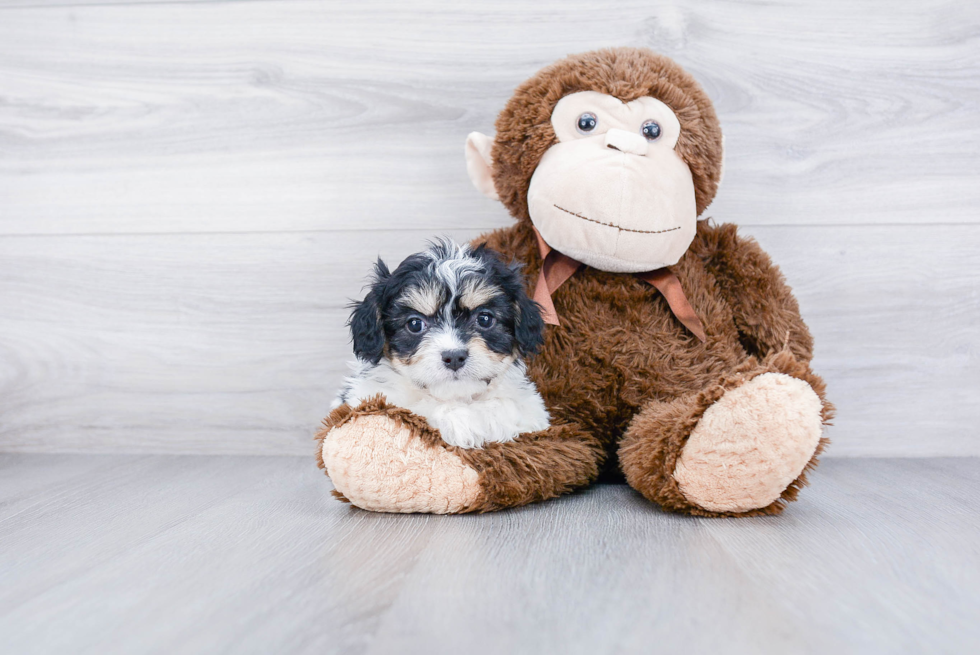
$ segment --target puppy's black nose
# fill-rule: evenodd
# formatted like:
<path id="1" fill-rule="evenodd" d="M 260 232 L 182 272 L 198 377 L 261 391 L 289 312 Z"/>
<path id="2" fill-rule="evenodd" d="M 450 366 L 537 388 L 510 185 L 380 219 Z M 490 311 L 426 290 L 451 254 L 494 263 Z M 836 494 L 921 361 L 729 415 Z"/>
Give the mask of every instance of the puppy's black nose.
<path id="1" fill-rule="evenodd" d="M 456 371 L 463 367 L 468 356 L 468 352 L 466 349 L 445 350 L 441 354 L 444 365 L 451 370 Z"/>

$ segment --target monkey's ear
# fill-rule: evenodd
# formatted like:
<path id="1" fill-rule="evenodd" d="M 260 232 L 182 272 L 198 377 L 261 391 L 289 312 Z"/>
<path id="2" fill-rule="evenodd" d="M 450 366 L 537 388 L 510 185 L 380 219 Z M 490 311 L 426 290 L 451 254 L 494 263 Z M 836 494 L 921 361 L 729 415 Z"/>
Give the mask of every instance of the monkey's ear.
<path id="1" fill-rule="evenodd" d="M 472 132 L 467 136 L 465 150 L 466 163 L 469 176 L 475 187 L 488 198 L 499 201 L 499 196 L 495 188 L 492 173 L 492 163 L 491 154 L 493 139 L 479 132 Z"/>

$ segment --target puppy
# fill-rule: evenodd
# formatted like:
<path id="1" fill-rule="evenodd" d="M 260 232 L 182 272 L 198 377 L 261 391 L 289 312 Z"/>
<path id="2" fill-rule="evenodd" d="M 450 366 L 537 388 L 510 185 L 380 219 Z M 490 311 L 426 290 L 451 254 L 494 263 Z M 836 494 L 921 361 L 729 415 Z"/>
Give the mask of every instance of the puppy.
<path id="1" fill-rule="evenodd" d="M 547 429 L 550 418 L 535 385 L 527 379 L 524 359 L 543 344 L 543 323 L 538 306 L 525 293 L 518 268 L 504 265 L 496 253 L 482 246 L 474 250 L 446 239 L 433 242 L 428 250 L 408 257 L 392 273 L 379 258 L 367 297 L 355 304 L 349 321 L 356 360 L 334 406 L 346 403 L 352 406 L 381 393 L 389 402 L 426 418 L 448 444 L 471 449 L 489 442 L 506 442 L 523 433 Z"/>

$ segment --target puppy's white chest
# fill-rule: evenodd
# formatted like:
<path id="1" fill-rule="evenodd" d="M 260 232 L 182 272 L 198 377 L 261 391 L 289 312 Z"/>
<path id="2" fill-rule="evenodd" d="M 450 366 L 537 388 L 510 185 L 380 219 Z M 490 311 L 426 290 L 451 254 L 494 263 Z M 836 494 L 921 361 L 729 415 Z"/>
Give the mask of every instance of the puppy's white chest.
<path id="1" fill-rule="evenodd" d="M 533 432 L 546 429 L 549 425 L 549 418 L 543 402 L 536 390 L 532 389 L 522 397 L 497 397 L 469 402 L 449 402 L 441 401 L 423 402 L 409 409 L 427 419 L 431 426 L 439 430 L 444 441 L 448 444 L 466 448 L 478 448 L 489 442 L 504 442 L 512 440 L 522 433 Z"/>
<path id="2" fill-rule="evenodd" d="M 348 379 L 348 392 L 345 401 L 353 406 L 378 394 L 384 395 L 387 401 L 425 418 L 432 427 L 438 429 L 446 444 L 467 448 L 476 448 L 490 442 L 507 442 L 524 433 L 540 431 L 549 428 L 550 419 L 542 398 L 533 384 L 527 378 L 523 366 L 513 366 L 495 380 L 484 392 L 469 398 L 457 399 L 438 398 L 417 387 L 385 364 L 369 370 L 362 371 Z"/>

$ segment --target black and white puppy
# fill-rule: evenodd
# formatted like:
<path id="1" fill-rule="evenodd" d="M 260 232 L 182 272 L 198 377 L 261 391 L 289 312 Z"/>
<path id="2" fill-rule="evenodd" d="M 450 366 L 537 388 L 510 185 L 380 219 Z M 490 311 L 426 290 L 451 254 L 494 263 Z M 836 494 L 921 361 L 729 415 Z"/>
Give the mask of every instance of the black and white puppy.
<path id="1" fill-rule="evenodd" d="M 550 417 L 534 384 L 527 378 L 524 357 L 536 351 L 542 344 L 543 323 L 538 306 L 526 295 L 518 268 L 505 265 L 494 252 L 481 246 L 474 250 L 446 239 L 433 242 L 428 250 L 408 257 L 392 273 L 379 258 L 368 295 L 355 306 L 349 322 L 356 360 L 334 406 L 345 403 L 352 406 L 382 393 L 387 401 L 426 418 L 448 444 L 469 448 L 512 440 L 521 433 L 547 429 Z"/>

